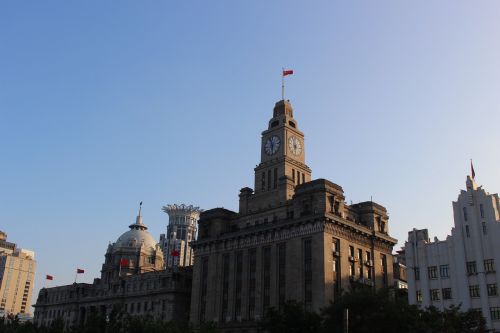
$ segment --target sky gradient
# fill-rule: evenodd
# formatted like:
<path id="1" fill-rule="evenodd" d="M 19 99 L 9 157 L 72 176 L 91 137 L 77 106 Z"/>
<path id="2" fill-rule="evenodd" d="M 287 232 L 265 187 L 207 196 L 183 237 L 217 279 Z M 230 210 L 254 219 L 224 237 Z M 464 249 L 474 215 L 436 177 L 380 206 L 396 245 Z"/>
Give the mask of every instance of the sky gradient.
<path id="1" fill-rule="evenodd" d="M 388 208 L 390 234 L 399 240 L 398 250 L 412 228 L 428 228 L 431 235 L 444 239 L 453 225 L 451 202 L 456 199 L 469 171 L 469 158 L 474 159 L 477 181 L 490 192 L 500 192 L 500 130 L 500 1 L 437 1 L 224 1 L 43 1 L 35 2 L 5 1 L 0 4 L 0 229 L 8 233 L 8 240 L 35 251 L 38 263 L 35 293 L 44 283 L 45 274 L 55 275 L 51 286 L 72 283 L 77 266 L 87 271 L 79 280 L 89 282 L 98 277 L 108 243 L 116 240 L 134 220 L 142 200 L 144 221 L 157 240 L 169 221 L 161 206 L 171 203 L 193 204 L 204 209 L 222 207 L 237 210 L 239 188 L 253 185 L 253 169 L 260 161 L 260 133 L 266 129 L 275 102 L 281 97 L 280 68 L 294 68 L 295 74 L 287 78 L 286 98 L 291 100 L 299 127 L 305 134 L 306 160 L 316 178 L 325 178 L 343 186 L 348 203 L 372 199 Z"/>

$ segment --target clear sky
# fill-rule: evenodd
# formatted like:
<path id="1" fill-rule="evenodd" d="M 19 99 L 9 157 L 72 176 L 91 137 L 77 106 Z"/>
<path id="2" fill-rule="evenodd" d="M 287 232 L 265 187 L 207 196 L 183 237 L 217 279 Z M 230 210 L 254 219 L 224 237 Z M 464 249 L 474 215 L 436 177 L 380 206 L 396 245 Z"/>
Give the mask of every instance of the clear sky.
<path id="1" fill-rule="evenodd" d="M 348 202 L 373 200 L 387 207 L 390 215 L 390 233 L 399 240 L 398 249 L 412 228 L 429 228 L 431 236 L 446 237 L 453 225 L 451 204 L 465 184 L 470 158 L 474 159 L 477 181 L 491 192 L 500 192 L 500 19 L 500 1 L 233 1 L 1 1 L 0 8 L 0 226 L 18 246 L 34 250 L 38 261 L 36 292 L 44 283 L 45 274 L 55 275 L 54 286 L 73 282 L 76 267 L 87 270 L 78 280 L 91 282 L 98 275 L 109 240 L 114 242 L 133 221 L 142 200 L 144 221 L 156 239 L 166 231 L 167 217 L 161 210 L 162 205 L 170 203 L 194 204 L 205 209 L 221 206 L 237 210 L 239 188 L 253 185 L 253 169 L 260 159 L 260 132 L 266 129 L 275 102 L 280 98 L 280 68 L 294 68 L 295 74 L 288 78 L 286 97 L 292 101 L 299 127 L 306 135 L 306 158 L 315 178 L 325 178 L 343 186 Z"/>

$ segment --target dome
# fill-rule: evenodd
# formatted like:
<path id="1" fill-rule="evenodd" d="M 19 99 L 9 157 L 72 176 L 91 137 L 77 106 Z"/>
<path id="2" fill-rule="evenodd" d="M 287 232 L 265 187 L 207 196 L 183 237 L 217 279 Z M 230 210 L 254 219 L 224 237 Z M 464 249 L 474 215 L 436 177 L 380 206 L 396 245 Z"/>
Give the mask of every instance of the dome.
<path id="1" fill-rule="evenodd" d="M 136 223 L 129 226 L 130 230 L 122 234 L 113 245 L 113 251 L 116 251 L 122 248 L 127 247 L 133 247 L 138 248 L 142 246 L 147 249 L 151 249 L 153 250 L 156 248 L 157 242 L 147 230 L 147 228 L 142 222 L 142 216 L 137 216 Z"/>

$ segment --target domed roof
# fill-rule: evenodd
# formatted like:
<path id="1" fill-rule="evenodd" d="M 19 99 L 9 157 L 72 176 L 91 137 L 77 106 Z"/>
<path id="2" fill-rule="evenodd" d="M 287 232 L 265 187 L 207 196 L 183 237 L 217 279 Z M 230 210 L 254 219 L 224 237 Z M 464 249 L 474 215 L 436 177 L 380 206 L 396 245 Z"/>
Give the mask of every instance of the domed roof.
<path id="1" fill-rule="evenodd" d="M 122 234 L 113 245 L 113 251 L 116 251 L 124 247 L 133 247 L 138 248 L 142 246 L 147 249 L 156 249 L 157 242 L 147 230 L 147 226 L 142 223 L 142 216 L 138 215 L 135 223 L 129 226 L 130 230 Z"/>

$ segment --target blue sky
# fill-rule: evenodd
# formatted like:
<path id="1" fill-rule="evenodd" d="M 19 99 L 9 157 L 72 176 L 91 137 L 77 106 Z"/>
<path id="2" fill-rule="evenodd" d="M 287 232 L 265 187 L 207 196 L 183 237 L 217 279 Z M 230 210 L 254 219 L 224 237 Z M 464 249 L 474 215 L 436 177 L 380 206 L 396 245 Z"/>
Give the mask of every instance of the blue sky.
<path id="1" fill-rule="evenodd" d="M 253 169 L 260 159 L 260 132 L 265 129 L 275 103 L 280 97 L 280 68 L 294 68 L 295 74 L 287 79 L 286 98 L 291 99 L 300 128 L 306 135 L 306 158 L 315 178 L 326 178 L 342 186 L 349 203 L 372 199 L 388 207 L 391 233 L 402 244 L 411 228 L 429 228 L 431 235 L 445 238 L 453 225 L 451 205 L 464 185 L 470 158 L 474 159 L 478 182 L 491 192 L 500 192 L 499 158 L 500 88 L 500 3 L 496 1 L 311 1 L 89 1 L 81 2 L 55 1 L 31 2 L 5 1 L 0 4 L 0 206 L 0 226 L 17 245 L 36 251 L 38 263 L 37 289 L 43 285 L 45 273 L 55 275 L 52 285 L 72 283 L 76 266 L 86 270 L 80 281 L 89 281 L 98 276 L 108 242 L 116 240 L 134 220 L 140 200 L 144 202 L 143 217 L 155 238 L 166 231 L 167 217 L 161 210 L 162 205 L 170 203 L 194 204 L 206 209 L 220 206 L 236 210 L 239 188 L 253 185 Z"/>

